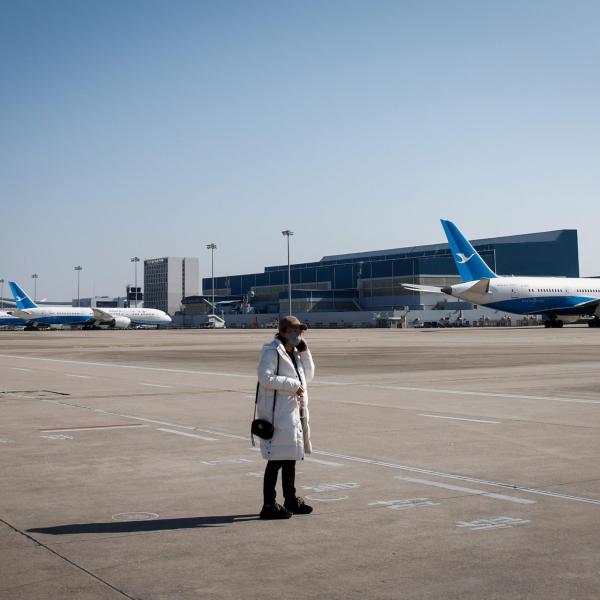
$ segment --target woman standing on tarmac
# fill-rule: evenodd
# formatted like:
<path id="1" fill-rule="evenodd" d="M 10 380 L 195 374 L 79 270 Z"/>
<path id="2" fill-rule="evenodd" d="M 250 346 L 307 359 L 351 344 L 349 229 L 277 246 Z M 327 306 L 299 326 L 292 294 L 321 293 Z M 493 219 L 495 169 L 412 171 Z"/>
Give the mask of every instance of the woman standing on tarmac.
<path id="1" fill-rule="evenodd" d="M 257 418 L 273 422 L 274 428 L 273 436 L 270 440 L 260 439 L 262 457 L 268 461 L 265 469 L 263 490 L 264 504 L 260 514 L 260 519 L 288 519 L 294 514 L 309 514 L 314 509 L 304 503 L 303 499 L 296 495 L 295 482 L 295 473 L 296 461 L 303 459 L 305 454 L 304 439 L 300 416 L 301 409 L 308 423 L 308 402 L 307 383 L 314 378 L 314 365 L 311 353 L 301 335 L 308 327 L 293 316 L 289 316 L 280 320 L 278 333 L 273 341 L 264 345 L 257 371 L 259 384 L 258 388 L 256 412 Z M 282 472 L 282 484 L 284 500 L 284 507 L 276 503 L 276 484 L 280 468 Z"/>

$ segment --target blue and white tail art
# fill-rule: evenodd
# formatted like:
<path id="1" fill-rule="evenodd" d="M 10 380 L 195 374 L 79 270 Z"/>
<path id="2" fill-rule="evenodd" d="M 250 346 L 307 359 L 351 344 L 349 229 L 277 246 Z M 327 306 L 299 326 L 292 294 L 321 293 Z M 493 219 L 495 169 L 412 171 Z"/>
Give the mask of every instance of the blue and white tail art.
<path id="1" fill-rule="evenodd" d="M 473 281 L 485 278 L 495 278 L 497 276 L 489 267 L 476 251 L 471 244 L 463 235 L 453 222 L 445 220 L 441 220 L 442 225 L 446 234 L 460 277 L 463 282 Z"/>
<path id="2" fill-rule="evenodd" d="M 37 304 L 23 291 L 17 283 L 13 281 L 9 281 L 9 285 L 15 302 L 18 309 L 24 309 L 37 308 Z"/>
<path id="3" fill-rule="evenodd" d="M 423 293 L 445 294 L 477 305 L 521 315 L 543 315 L 546 327 L 561 327 L 567 319 L 587 317 L 589 327 L 600 327 L 600 279 L 585 278 L 537 277 L 504 276 L 495 274 L 453 222 L 441 219 L 461 282 L 452 286 L 438 287 L 404 283 L 403 288 Z"/>

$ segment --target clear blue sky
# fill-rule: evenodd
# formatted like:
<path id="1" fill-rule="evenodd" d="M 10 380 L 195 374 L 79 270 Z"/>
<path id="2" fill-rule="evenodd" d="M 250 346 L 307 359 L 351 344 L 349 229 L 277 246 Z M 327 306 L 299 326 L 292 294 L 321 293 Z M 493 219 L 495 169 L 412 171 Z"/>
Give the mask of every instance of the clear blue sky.
<path id="1" fill-rule="evenodd" d="M 75 296 L 74 264 L 83 264 L 82 293 L 118 294 L 133 277 L 130 256 L 200 255 L 202 276 L 210 273 L 208 242 L 217 242 L 216 269 L 219 274 L 251 272 L 285 261 L 284 227 L 294 229 L 294 261 L 318 260 L 322 255 L 444 241 L 439 217 L 454 219 L 471 238 L 571 227 L 579 230 L 582 274 L 600 274 L 599 194 L 600 190 L 600 3 L 596 1 L 362 1 L 235 2 L 6 0 L 0 4 L 0 196 L 1 200 L 0 275 L 31 287 L 30 273 L 39 272 L 38 296 L 59 299 Z"/>

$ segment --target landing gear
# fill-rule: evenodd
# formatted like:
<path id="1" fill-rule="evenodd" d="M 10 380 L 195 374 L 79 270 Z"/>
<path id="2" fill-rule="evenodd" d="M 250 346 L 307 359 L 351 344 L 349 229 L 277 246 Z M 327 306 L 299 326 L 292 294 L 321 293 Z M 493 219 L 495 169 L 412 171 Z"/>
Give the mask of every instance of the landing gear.
<path id="1" fill-rule="evenodd" d="M 544 321 L 544 326 L 547 328 L 561 328 L 564 326 L 564 322 L 561 320 L 555 317 L 551 317 Z"/>
<path id="2" fill-rule="evenodd" d="M 588 320 L 588 325 L 591 329 L 592 328 L 600 327 L 600 319 L 599 317 L 595 317 L 595 318 L 589 321 Z"/>

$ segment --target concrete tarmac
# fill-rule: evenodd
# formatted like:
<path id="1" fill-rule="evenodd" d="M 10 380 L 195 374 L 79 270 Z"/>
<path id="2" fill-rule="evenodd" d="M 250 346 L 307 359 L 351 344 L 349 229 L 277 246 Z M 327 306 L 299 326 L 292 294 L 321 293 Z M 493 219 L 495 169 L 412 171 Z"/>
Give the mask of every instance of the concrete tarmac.
<path id="1" fill-rule="evenodd" d="M 0 599 L 260 599 L 598 599 L 600 584 L 600 393 L 598 371 L 600 332 L 580 326 L 560 329 L 428 330 L 314 330 L 307 333 L 318 371 L 310 390 L 313 454 L 297 466 L 297 490 L 315 509 L 313 514 L 279 522 L 258 521 L 264 461 L 248 441 L 260 345 L 272 339 L 273 331 L 98 331 L 0 332 Z"/>

